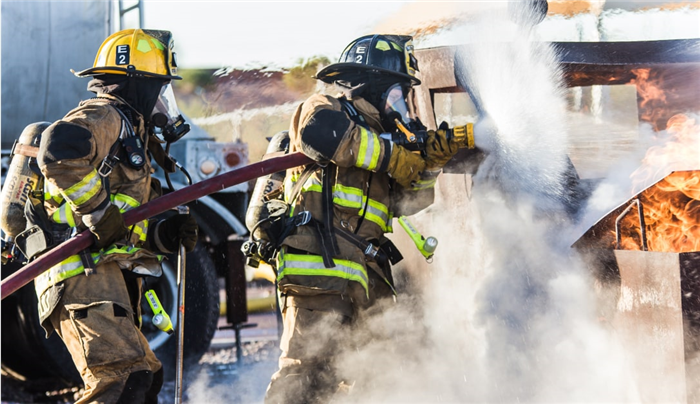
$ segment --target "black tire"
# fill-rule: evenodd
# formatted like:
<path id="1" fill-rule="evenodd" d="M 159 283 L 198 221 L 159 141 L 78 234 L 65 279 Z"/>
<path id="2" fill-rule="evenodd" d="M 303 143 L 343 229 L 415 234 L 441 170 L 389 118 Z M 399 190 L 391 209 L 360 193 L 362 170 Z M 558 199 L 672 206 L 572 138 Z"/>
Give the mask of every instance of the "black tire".
<path id="1" fill-rule="evenodd" d="M 208 349 L 218 325 L 219 314 L 219 286 L 214 264 L 203 245 L 198 244 L 195 250 L 187 254 L 186 269 L 184 348 L 184 365 L 186 370 L 197 363 Z M 156 355 L 162 361 L 166 380 L 174 380 L 177 350 L 177 264 L 177 255 L 169 255 L 163 266 L 164 275 L 159 278 L 148 280 L 146 287 L 155 291 L 171 319 L 176 330 L 173 334 L 169 335 L 157 329 L 151 324 L 152 312 L 144 298 L 141 305 L 143 316 L 142 331 L 148 340 Z"/>

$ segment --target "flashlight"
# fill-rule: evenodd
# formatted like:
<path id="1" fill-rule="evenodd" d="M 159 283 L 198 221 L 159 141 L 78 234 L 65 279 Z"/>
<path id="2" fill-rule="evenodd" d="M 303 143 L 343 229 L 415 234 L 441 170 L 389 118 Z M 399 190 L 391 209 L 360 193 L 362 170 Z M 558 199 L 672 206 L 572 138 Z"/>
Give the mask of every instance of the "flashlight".
<path id="1" fill-rule="evenodd" d="M 152 319 L 152 324 L 157 328 L 171 335 L 174 332 L 170 318 L 167 313 L 163 309 L 157 296 L 153 289 L 146 291 L 145 296 L 149 304 L 153 311 L 154 315 Z"/>
<path id="2" fill-rule="evenodd" d="M 431 259 L 436 249 L 438 242 L 436 238 L 432 236 L 425 238 L 416 230 L 408 220 L 407 216 L 401 216 L 398 220 L 400 224 L 404 229 L 415 244 L 419 251 L 427 259 Z"/>

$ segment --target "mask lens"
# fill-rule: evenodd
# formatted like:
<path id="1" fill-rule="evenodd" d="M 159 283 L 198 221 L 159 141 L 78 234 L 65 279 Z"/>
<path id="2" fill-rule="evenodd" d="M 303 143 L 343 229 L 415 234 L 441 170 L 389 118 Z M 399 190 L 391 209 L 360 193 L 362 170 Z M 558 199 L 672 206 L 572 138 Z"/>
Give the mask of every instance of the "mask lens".
<path id="1" fill-rule="evenodd" d="M 166 85 L 162 87 L 159 97 L 157 101 L 153 113 L 162 113 L 168 117 L 168 123 L 171 123 L 176 120 L 180 113 L 176 103 L 174 93 L 170 84 L 166 84 Z"/>
<path id="2" fill-rule="evenodd" d="M 387 92 L 384 108 L 384 113 L 386 117 L 393 113 L 400 115 L 401 119 L 404 124 L 408 124 L 412 121 L 406 101 L 407 93 L 403 86 L 397 83 L 391 86 Z"/>
<path id="3" fill-rule="evenodd" d="M 157 126 L 162 127 L 162 135 L 167 142 L 172 142 L 176 141 L 186 134 L 189 130 L 189 125 L 185 121 L 180 112 L 177 105 L 172 87 L 169 83 L 162 87 L 160 94 L 153 111 L 152 118 L 152 122 Z"/>

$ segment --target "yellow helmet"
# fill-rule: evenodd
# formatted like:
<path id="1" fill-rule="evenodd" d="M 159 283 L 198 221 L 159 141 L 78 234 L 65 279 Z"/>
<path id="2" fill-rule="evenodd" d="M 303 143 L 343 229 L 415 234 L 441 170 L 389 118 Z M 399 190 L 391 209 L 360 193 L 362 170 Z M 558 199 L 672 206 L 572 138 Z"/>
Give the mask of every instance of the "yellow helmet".
<path id="1" fill-rule="evenodd" d="M 114 33 L 105 40 L 100 47 L 92 67 L 74 74 L 81 77 L 103 74 L 117 74 L 141 77 L 147 77 L 165 79 L 182 79 L 177 74 L 177 67 L 173 50 L 173 42 L 170 31 L 157 30 L 128 29 Z"/>

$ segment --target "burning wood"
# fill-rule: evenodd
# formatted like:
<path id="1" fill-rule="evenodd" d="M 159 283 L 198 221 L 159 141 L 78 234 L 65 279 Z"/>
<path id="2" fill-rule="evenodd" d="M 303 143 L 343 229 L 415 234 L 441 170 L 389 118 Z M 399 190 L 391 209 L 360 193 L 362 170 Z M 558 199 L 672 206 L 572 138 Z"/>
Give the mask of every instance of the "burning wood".
<path id="1" fill-rule="evenodd" d="M 603 218 L 586 232 L 575 245 L 576 247 L 589 246 L 606 249 L 642 250 L 678 253 L 700 251 L 700 173 L 697 169 L 700 162 L 700 122 L 686 114 L 677 114 L 667 121 L 665 135 L 662 144 L 650 148 L 638 169 L 631 174 L 631 181 L 635 194 L 630 200 L 619 206 Z M 638 209 L 629 209 L 632 203 L 637 205 Z M 671 172 L 659 181 L 659 176 Z"/>

